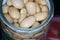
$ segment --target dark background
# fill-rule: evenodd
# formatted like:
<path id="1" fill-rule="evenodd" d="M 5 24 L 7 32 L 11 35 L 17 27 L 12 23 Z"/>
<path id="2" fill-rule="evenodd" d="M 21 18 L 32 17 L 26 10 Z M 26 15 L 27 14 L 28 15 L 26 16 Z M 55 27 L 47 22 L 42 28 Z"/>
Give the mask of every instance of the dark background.
<path id="1" fill-rule="evenodd" d="M 54 15 L 60 15 L 60 1 L 58 0 L 53 0 L 54 4 Z M 0 40 L 2 40 L 2 29 L 0 27 Z M 1 26 L 1 22 L 0 24 Z"/>
<path id="2" fill-rule="evenodd" d="M 54 15 L 60 15 L 60 1 L 58 0 L 53 0 L 54 4 Z"/>

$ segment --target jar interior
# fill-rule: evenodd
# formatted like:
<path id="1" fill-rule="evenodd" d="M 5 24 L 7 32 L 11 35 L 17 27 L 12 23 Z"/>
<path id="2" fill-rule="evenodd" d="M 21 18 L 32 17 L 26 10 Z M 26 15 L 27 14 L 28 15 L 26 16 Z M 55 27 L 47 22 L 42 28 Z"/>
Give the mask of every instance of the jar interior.
<path id="1" fill-rule="evenodd" d="M 29 29 L 25 28 L 27 29 L 23 28 L 20 28 L 15 26 L 8 22 L 4 16 L 3 17 L 3 13 L 1 13 L 1 18 L 3 22 L 7 25 L 8 25 L 8 27 L 14 30 L 17 30 L 19 32 L 20 31 L 21 32 L 25 32 L 33 30 L 35 31 L 41 29 L 51 20 L 51 16 L 52 14 L 51 10 L 51 6 L 50 2 L 51 4 L 50 0 L 46 0 L 47 5 L 49 10 L 49 14 L 46 20 L 45 20 L 39 25 L 35 28 L 27 28 Z M 6 1 L 8 0 L 3 0 L 3 1 L 2 5 L 6 4 Z M 35 29 L 36 29 L 37 30 L 35 30 Z"/>

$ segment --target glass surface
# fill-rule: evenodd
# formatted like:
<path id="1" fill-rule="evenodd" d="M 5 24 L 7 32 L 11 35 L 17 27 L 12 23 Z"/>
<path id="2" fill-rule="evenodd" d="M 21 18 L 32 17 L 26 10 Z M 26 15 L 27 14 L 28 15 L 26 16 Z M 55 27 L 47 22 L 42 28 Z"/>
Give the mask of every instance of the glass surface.
<path id="1" fill-rule="evenodd" d="M 23 39 L 24 40 L 28 39 L 26 40 L 30 39 L 34 40 L 32 39 L 37 40 L 45 40 L 46 38 L 45 37 L 47 33 L 49 27 L 49 23 L 53 16 L 54 10 L 54 6 L 52 0 L 45 0 L 47 1 L 47 5 L 49 8 L 49 16 L 48 17 L 42 24 L 35 28 L 26 29 L 22 28 L 17 28 L 19 27 L 14 26 L 8 22 L 4 16 L 3 17 L 2 8 L 2 0 L 0 0 L 0 5 L 1 3 L 0 7 L 1 11 L 0 9 L 0 15 L 2 22 L 2 28 L 4 31 L 5 32 L 11 36 L 12 38 L 16 40 L 17 39 L 21 39 L 22 40 Z M 4 4 L 4 3 L 3 2 L 3 4 Z M 26 39 L 24 39 L 24 38 L 25 38 Z"/>

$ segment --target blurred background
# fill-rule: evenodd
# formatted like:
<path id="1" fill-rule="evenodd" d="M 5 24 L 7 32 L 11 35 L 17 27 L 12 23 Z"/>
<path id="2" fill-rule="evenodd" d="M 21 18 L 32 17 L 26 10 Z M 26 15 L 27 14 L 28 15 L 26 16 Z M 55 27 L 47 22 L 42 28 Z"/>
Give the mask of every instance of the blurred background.
<path id="1" fill-rule="evenodd" d="M 56 15 L 60 15 L 60 0 L 53 0 L 54 4 L 54 14 Z"/>
<path id="2" fill-rule="evenodd" d="M 53 0 L 54 4 L 54 16 L 51 21 L 50 28 L 47 35 L 47 40 L 60 40 L 60 1 L 58 0 Z M 4 32 L 3 31 L 0 27 L 0 40 L 6 40 L 2 38 L 5 38 L 2 36 Z M 0 24 L 1 24 L 1 23 L 0 22 Z M 5 34 L 5 36 L 6 36 L 6 35 Z M 9 40 L 10 40 L 10 39 L 9 38 Z"/>

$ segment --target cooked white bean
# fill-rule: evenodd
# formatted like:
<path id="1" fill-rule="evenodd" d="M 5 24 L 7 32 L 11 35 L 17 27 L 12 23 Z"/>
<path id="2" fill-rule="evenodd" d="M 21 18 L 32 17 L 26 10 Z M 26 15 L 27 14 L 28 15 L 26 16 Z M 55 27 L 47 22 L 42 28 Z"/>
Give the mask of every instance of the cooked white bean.
<path id="1" fill-rule="evenodd" d="M 40 5 L 40 6 L 42 10 L 42 12 L 48 12 L 48 8 L 49 7 L 45 6 Z"/>
<path id="2" fill-rule="evenodd" d="M 22 0 L 12 0 L 12 3 L 14 7 L 20 9 L 24 7 L 24 4 Z"/>
<path id="3" fill-rule="evenodd" d="M 9 16 L 11 15 L 5 14 L 4 15 L 9 22 L 12 23 L 13 23 L 13 19 Z"/>
<path id="4" fill-rule="evenodd" d="M 19 19 L 20 15 L 19 11 L 15 8 L 14 7 L 10 7 L 9 10 L 9 15 L 14 19 Z"/>
<path id="5" fill-rule="evenodd" d="M 25 5 L 28 1 L 29 0 L 23 0 L 23 1 Z"/>
<path id="6" fill-rule="evenodd" d="M 14 23 L 14 25 L 19 27 L 19 24 L 18 23 Z"/>
<path id="7" fill-rule="evenodd" d="M 33 2 L 33 0 L 29 0 L 29 2 Z"/>
<path id="8" fill-rule="evenodd" d="M 28 28 L 34 24 L 35 20 L 34 16 L 29 16 L 29 17 L 24 19 L 21 23 L 20 26 L 24 28 Z"/>
<path id="9" fill-rule="evenodd" d="M 7 5 L 3 5 L 2 8 L 2 10 L 4 14 L 8 13 L 9 6 Z"/>
<path id="10" fill-rule="evenodd" d="M 40 4 L 40 0 L 36 0 L 37 3 Z"/>
<path id="11" fill-rule="evenodd" d="M 47 18 L 48 17 L 48 13 L 46 12 L 41 12 L 43 13 L 38 13 L 34 15 L 36 19 L 36 21 L 41 21 Z"/>
<path id="12" fill-rule="evenodd" d="M 46 5 L 47 4 L 45 0 L 36 0 L 37 3 L 42 5 Z"/>
<path id="13" fill-rule="evenodd" d="M 32 26 L 32 28 L 37 26 L 41 24 L 39 22 L 35 22 Z"/>
<path id="14" fill-rule="evenodd" d="M 34 15 L 36 12 L 36 8 L 35 3 L 31 2 L 27 2 L 29 3 L 26 3 L 26 7 L 28 12 L 30 15 Z"/>
<path id="15" fill-rule="evenodd" d="M 32 28 L 36 27 L 41 24 L 39 22 L 35 22 L 32 26 Z"/>
<path id="16" fill-rule="evenodd" d="M 12 0 L 7 0 L 7 5 L 10 6 L 12 5 Z"/>
<path id="17" fill-rule="evenodd" d="M 19 24 L 25 17 L 26 19 L 27 14 L 27 10 L 24 8 L 23 7 L 20 11 L 20 15 L 21 15 L 19 20 Z"/>
<path id="18" fill-rule="evenodd" d="M 24 8 L 23 7 L 20 11 L 20 13 L 27 13 L 27 10 Z"/>
<path id="19" fill-rule="evenodd" d="M 40 0 L 40 4 L 43 5 L 47 5 L 46 0 Z"/>
<path id="20" fill-rule="evenodd" d="M 41 9 L 40 8 L 38 4 L 36 3 L 35 3 L 36 5 L 36 9 L 37 13 L 40 12 Z"/>

